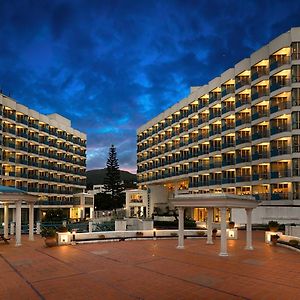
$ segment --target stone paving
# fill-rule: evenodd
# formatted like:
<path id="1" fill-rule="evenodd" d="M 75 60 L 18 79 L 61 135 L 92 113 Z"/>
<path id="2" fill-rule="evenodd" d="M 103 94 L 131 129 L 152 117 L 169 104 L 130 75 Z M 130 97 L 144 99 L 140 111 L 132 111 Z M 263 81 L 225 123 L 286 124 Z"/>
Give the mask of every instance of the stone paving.
<path id="1" fill-rule="evenodd" d="M 23 236 L 23 245 L 15 248 L 12 240 L 9 246 L 0 243 L 0 300 L 29 299 L 135 299 L 284 299 L 300 299 L 300 254 L 291 250 L 277 246 L 276 247 L 264 244 L 263 232 L 254 232 L 254 251 L 244 250 L 245 243 L 244 232 L 239 232 L 240 239 L 236 241 L 228 241 L 229 257 L 218 257 L 220 241 L 216 241 L 215 245 L 206 245 L 205 239 L 191 239 L 185 240 L 185 250 L 176 250 L 177 240 L 164 240 L 130 241 L 86 244 L 48 248 L 44 247 L 43 240 L 38 236 L 34 242 L 30 242 Z"/>

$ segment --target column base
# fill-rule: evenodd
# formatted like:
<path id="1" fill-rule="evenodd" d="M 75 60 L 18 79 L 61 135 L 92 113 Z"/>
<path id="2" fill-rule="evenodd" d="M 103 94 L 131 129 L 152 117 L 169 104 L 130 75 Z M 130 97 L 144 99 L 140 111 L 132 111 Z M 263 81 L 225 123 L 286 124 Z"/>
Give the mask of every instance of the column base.
<path id="1" fill-rule="evenodd" d="M 225 257 L 228 256 L 228 253 L 222 252 L 218 254 L 220 255 L 219 256 Z"/>
<path id="2" fill-rule="evenodd" d="M 34 241 L 34 237 L 30 238 L 30 236 L 28 240 L 30 241 Z"/>
<path id="3" fill-rule="evenodd" d="M 255 249 L 251 246 L 247 246 L 243 249 L 248 250 L 253 250 Z"/>
<path id="4" fill-rule="evenodd" d="M 184 249 L 184 246 L 178 246 L 175 248 L 180 249 Z"/>
<path id="5" fill-rule="evenodd" d="M 19 247 L 23 245 L 21 243 L 17 243 L 16 242 L 15 247 Z"/>
<path id="6" fill-rule="evenodd" d="M 207 241 L 206 244 L 214 245 L 213 244 L 215 243 L 212 241 Z"/>

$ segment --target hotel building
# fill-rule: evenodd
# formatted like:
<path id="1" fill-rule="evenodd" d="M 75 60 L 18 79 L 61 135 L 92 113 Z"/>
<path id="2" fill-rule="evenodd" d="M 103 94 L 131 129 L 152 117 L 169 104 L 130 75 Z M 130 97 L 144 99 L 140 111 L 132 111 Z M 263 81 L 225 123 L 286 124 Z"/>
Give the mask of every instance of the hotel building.
<path id="1" fill-rule="evenodd" d="M 157 208 L 163 210 L 171 205 L 169 201 L 176 190 L 188 193 L 232 193 L 240 195 L 252 195 L 262 202 L 254 212 L 253 223 L 263 223 L 276 219 L 282 223 L 299 223 L 300 219 L 300 28 L 294 28 L 281 35 L 251 55 L 209 82 L 206 86 L 192 87 L 189 97 L 185 98 L 142 126 L 137 131 L 137 167 L 139 187 L 148 191 L 148 216 Z M 206 209 L 196 208 L 189 213 L 197 220 L 202 221 L 206 220 Z M 244 217 L 239 210 L 231 210 L 231 218 L 238 223 L 244 221 Z M 219 212 L 215 210 L 214 219 L 218 222 Z"/>
<path id="2" fill-rule="evenodd" d="M 0 93 L 0 169 L 1 173 L 0 178 L 0 184 L 20 189 L 32 194 L 40 196 L 40 200 L 35 205 L 41 213 L 44 209 L 61 207 L 68 210 L 68 215 L 72 218 L 80 218 L 81 212 L 85 207 L 82 203 L 80 196 L 73 197 L 74 194 L 82 193 L 85 189 L 86 185 L 86 135 L 72 128 L 69 120 L 57 114 L 44 115 L 16 102 L 12 99 Z M 86 203 L 88 207 L 92 207 L 93 203 Z"/>

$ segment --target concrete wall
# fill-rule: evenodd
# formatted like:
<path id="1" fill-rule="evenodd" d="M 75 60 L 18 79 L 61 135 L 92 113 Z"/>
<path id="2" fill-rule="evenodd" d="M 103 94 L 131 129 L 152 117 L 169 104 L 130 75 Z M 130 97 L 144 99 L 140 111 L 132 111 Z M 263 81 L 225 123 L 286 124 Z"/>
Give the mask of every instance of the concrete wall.
<path id="1" fill-rule="evenodd" d="M 253 210 L 252 219 L 252 224 L 267 224 L 271 220 L 275 220 L 282 224 L 288 224 L 293 223 L 300 224 L 300 207 L 288 207 L 268 206 L 270 207 L 264 206 L 260 206 Z M 232 220 L 236 222 L 236 224 L 246 224 L 246 214 L 244 209 L 232 209 Z"/>
<path id="2" fill-rule="evenodd" d="M 152 215 L 154 208 L 154 207 L 158 207 L 164 210 L 167 207 L 165 206 L 169 206 L 168 199 L 168 189 L 162 185 L 149 185 L 150 193 L 150 216 Z"/>

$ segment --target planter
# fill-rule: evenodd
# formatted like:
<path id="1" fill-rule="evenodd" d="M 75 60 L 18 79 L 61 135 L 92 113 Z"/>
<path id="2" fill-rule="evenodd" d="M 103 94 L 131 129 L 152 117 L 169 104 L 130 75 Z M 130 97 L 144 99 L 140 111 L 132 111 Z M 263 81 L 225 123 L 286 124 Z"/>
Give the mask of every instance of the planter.
<path id="1" fill-rule="evenodd" d="M 234 229 L 235 224 L 236 223 L 232 221 L 228 223 L 228 228 L 230 229 Z"/>
<path id="2" fill-rule="evenodd" d="M 273 246 L 277 245 L 277 242 L 279 238 L 280 237 L 276 234 L 277 235 L 271 235 L 271 239 L 272 245 L 275 245 Z"/>
<path id="3" fill-rule="evenodd" d="M 48 247 L 52 247 L 57 246 L 57 241 L 56 237 L 46 237 L 45 240 L 45 245 Z"/>

